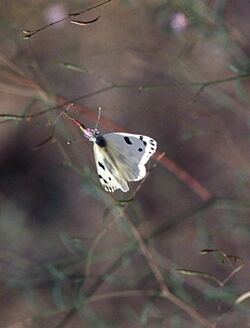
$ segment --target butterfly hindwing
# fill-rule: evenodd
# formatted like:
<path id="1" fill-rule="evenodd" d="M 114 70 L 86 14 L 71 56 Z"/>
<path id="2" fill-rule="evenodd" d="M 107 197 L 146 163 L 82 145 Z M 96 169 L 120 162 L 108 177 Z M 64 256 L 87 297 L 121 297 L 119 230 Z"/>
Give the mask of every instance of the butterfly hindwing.
<path id="1" fill-rule="evenodd" d="M 146 170 L 145 165 L 148 161 L 151 156 L 156 152 L 157 144 L 155 140 L 147 136 L 134 134 L 124 133 L 109 133 L 104 135 L 104 138 L 106 142 L 106 147 L 109 153 L 111 158 L 118 170 L 119 174 L 123 176 L 125 180 L 130 181 L 137 181 L 142 179 L 146 174 Z"/>
<path id="2" fill-rule="evenodd" d="M 109 192 L 114 192 L 115 190 L 120 189 L 124 192 L 127 192 L 129 189 L 128 185 L 126 181 L 119 173 L 108 153 L 106 147 L 101 147 L 95 143 L 94 144 L 94 154 L 98 175 L 101 183 L 105 190 Z"/>

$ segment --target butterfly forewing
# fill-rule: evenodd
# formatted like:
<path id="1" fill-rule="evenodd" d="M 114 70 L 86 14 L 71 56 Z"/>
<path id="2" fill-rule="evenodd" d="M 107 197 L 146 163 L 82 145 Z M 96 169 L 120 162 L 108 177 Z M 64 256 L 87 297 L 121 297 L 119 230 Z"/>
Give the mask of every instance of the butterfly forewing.
<path id="1" fill-rule="evenodd" d="M 101 183 L 105 190 L 109 192 L 113 192 L 118 189 L 120 189 L 124 192 L 127 192 L 129 189 L 128 185 L 126 181 L 119 173 L 113 161 L 110 157 L 106 147 L 101 147 L 95 143 L 94 144 L 94 154 L 98 175 Z"/>
<path id="2" fill-rule="evenodd" d="M 127 181 L 137 181 L 142 179 L 146 174 L 146 170 L 145 165 L 148 161 L 151 156 L 156 152 L 157 144 L 155 140 L 147 136 L 139 135 L 135 134 L 121 133 L 110 133 L 104 135 L 107 150 L 120 175 Z"/>

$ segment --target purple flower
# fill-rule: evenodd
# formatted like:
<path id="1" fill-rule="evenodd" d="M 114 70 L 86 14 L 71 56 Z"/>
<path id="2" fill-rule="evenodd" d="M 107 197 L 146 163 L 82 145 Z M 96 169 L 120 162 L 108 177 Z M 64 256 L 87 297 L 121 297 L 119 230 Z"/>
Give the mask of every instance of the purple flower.
<path id="1" fill-rule="evenodd" d="M 189 21 L 187 17 L 184 13 L 180 12 L 178 12 L 172 16 L 170 23 L 171 28 L 176 32 L 179 33 L 184 31 L 188 25 Z"/>

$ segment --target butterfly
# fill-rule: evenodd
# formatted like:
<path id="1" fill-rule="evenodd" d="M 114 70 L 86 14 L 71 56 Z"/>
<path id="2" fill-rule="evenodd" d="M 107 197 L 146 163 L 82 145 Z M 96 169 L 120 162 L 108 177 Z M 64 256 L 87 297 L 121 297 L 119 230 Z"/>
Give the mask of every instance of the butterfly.
<path id="1" fill-rule="evenodd" d="M 133 181 L 138 181 L 144 178 L 146 174 L 146 169 L 145 165 L 153 154 L 154 154 L 157 148 L 157 142 L 152 138 L 147 136 L 136 134 L 116 132 L 108 133 L 103 135 L 96 129 L 87 128 L 77 120 L 71 117 L 72 116 L 68 114 L 66 115 L 78 125 L 86 138 L 90 141 L 94 143 L 93 150 L 98 176 L 101 184 L 107 192 L 113 192 L 118 189 L 122 190 L 123 192 L 127 192 L 129 189 L 128 182 Z"/>

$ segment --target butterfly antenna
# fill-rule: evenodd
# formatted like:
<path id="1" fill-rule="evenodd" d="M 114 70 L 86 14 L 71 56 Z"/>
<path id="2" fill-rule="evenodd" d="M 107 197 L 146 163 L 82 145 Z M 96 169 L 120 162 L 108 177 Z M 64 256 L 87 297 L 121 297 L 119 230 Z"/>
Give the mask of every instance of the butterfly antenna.
<path id="1" fill-rule="evenodd" d="M 68 109 L 69 111 L 70 107 L 74 106 L 74 104 L 70 104 L 61 114 L 65 114 L 72 122 L 73 120 L 73 123 L 77 125 L 84 134 L 86 130 L 86 129 L 83 123 L 82 123 L 78 120 L 71 116 L 71 114 L 69 114 Z"/>
<path id="2" fill-rule="evenodd" d="M 95 130 L 99 129 L 98 128 L 99 123 L 101 115 L 101 107 L 99 107 L 98 110 L 99 110 L 98 115 L 97 122 L 96 123 Z"/>
<path id="3" fill-rule="evenodd" d="M 96 130 L 95 130 L 85 127 L 83 123 L 82 123 L 78 120 L 71 116 L 72 115 L 68 113 L 68 107 L 63 113 L 76 125 L 78 126 L 83 133 L 86 138 L 90 141 L 91 141 L 95 142 L 96 138 L 96 136 L 100 133 Z M 67 143 L 69 144 L 73 143 L 71 142 Z"/>

